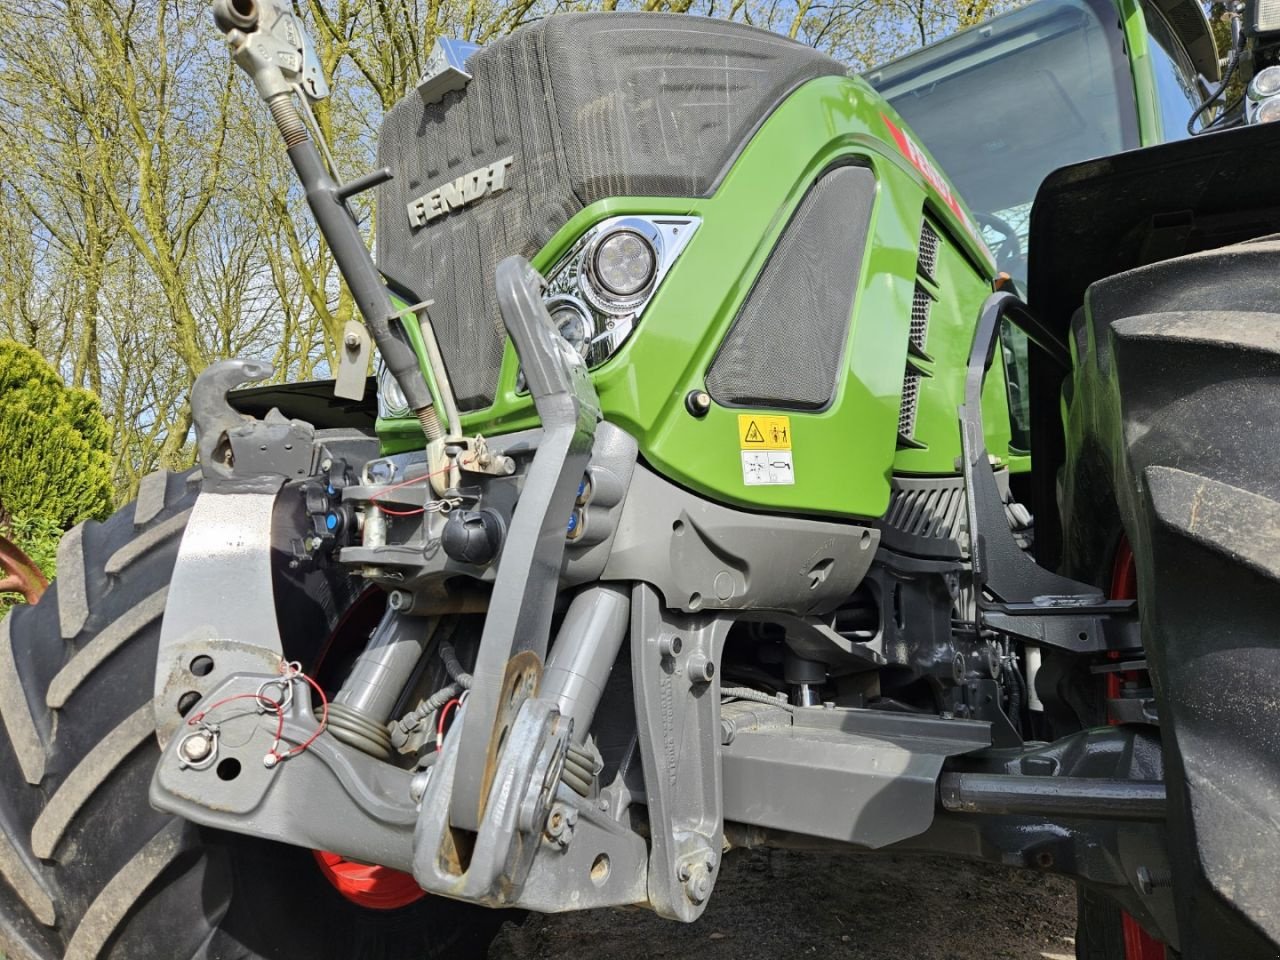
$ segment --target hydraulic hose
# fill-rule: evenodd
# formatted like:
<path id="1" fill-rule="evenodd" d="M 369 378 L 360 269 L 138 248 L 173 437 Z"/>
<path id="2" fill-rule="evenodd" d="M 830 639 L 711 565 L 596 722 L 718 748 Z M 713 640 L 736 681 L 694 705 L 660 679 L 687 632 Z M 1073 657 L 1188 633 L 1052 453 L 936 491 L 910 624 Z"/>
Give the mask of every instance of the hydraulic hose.
<path id="1" fill-rule="evenodd" d="M 1200 130 L 1195 129 L 1196 122 L 1226 91 L 1239 65 L 1241 54 L 1241 38 L 1239 18 L 1232 20 L 1232 48 L 1219 86 L 1197 107 L 1188 120 L 1186 130 L 1191 137 L 1206 132 L 1213 127 L 1213 122 Z"/>

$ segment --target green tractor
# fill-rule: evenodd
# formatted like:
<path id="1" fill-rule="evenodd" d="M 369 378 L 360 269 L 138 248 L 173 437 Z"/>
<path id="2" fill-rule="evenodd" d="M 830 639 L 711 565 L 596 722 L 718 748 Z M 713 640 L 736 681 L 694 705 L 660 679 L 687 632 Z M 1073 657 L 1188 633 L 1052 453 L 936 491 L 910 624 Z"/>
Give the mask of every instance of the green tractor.
<path id="1" fill-rule="evenodd" d="M 214 363 L 191 394 L 200 465 L 192 473 L 146 477 L 132 507 L 66 534 L 50 592 L 0 623 L 0 943 L 9 958 L 478 957 L 509 912 L 641 906 L 678 922 L 700 917 L 733 850 L 769 846 L 943 853 L 1065 875 L 1079 883 L 1081 958 L 1274 958 L 1280 938 L 1280 638 L 1280 342 L 1272 308 L 1280 205 L 1267 157 L 1276 147 L 1275 4 L 1246 7 L 1223 73 L 1197 4 L 1044 0 L 860 79 L 813 50 L 739 24 L 691 17 L 624 13 L 552 15 L 484 48 L 439 40 L 416 88 L 383 121 L 376 171 L 339 181 L 309 115 L 327 84 L 286 0 L 216 0 L 213 17 L 274 118 L 316 219 L 365 320 L 349 324 L 333 384 L 235 389 L 273 373 L 251 359 Z M 376 266 L 349 201 L 377 190 Z M 1225 102 L 1236 75 L 1250 83 L 1240 103 Z M 363 396 L 376 347 L 376 400 Z M 1135 150 L 1187 131 L 1209 134 Z"/>

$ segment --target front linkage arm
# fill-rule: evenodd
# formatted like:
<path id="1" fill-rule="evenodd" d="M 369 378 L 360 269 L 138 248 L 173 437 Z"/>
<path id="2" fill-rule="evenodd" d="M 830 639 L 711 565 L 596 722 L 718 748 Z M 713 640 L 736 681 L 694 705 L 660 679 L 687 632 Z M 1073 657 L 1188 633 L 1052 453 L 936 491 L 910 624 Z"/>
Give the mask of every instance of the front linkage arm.
<path id="1" fill-rule="evenodd" d="M 391 322 L 396 312 L 347 202 L 350 197 L 391 178 L 390 170 L 380 170 L 341 186 L 335 182 L 305 124 L 294 97 L 318 101 L 329 93 L 313 47 L 287 0 L 213 0 L 214 20 L 229 40 L 234 60 L 249 74 L 280 131 L 310 207 L 383 358 L 431 441 L 442 435 L 431 392 L 413 350 Z M 367 351 L 356 349 L 355 356 L 367 363 Z"/>
<path id="2" fill-rule="evenodd" d="M 538 697 L 566 540 L 565 529 L 589 461 L 600 409 L 582 358 L 557 333 L 540 295 L 540 277 L 522 257 L 511 257 L 499 264 L 495 279 L 502 318 L 514 344 L 542 425 L 542 435 L 513 515 L 486 616 L 468 701 L 461 715 L 460 733 L 450 739 L 444 757 L 426 786 L 415 842 L 415 876 L 424 889 L 497 905 L 514 903 L 521 893 L 550 815 L 572 733 L 570 719 L 562 717 L 554 700 Z M 603 830 L 612 844 L 624 840 L 623 835 L 588 820 L 582 827 Z M 627 859 L 643 858 L 642 846 L 614 850 Z M 578 809 L 565 807 L 559 817 L 578 819 Z M 587 869 L 578 878 L 590 889 Z"/>

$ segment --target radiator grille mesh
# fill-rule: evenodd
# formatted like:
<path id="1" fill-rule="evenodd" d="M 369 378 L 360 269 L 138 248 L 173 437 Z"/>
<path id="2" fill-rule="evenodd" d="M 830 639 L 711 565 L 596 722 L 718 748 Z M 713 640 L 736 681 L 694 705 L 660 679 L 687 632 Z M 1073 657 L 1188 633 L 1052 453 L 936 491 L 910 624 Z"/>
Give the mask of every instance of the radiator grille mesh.
<path id="1" fill-rule="evenodd" d="M 914 293 L 911 316 L 910 335 L 910 341 L 919 351 L 924 351 L 927 338 L 930 313 L 933 301 L 931 296 L 921 285 L 917 284 Z"/>
<path id="2" fill-rule="evenodd" d="M 936 270 L 938 250 L 940 242 L 940 237 L 926 219 L 922 223 L 919 245 L 918 266 L 918 271 L 930 279 L 936 279 Z"/>
<path id="3" fill-rule="evenodd" d="M 909 368 L 904 378 L 901 404 L 899 417 L 898 430 L 900 437 L 908 439 L 913 438 L 918 401 L 919 389 L 921 374 L 913 369 Z"/>
<path id="4" fill-rule="evenodd" d="M 707 376 L 707 390 L 718 403 L 809 410 L 825 408 L 834 394 L 843 359 L 875 189 L 874 175 L 866 167 L 844 166 L 829 171 L 811 187 L 776 245 L 724 340 Z"/>

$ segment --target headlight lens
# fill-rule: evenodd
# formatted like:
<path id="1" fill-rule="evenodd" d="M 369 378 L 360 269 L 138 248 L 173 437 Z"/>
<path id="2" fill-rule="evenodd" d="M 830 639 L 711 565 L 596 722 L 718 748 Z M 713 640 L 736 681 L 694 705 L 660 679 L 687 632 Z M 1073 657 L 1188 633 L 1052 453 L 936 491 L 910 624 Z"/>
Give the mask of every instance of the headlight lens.
<path id="1" fill-rule="evenodd" d="M 379 416 L 383 419 L 397 419 L 409 416 L 411 412 L 406 398 L 397 380 L 383 362 L 378 360 L 378 396 Z"/>
<path id="2" fill-rule="evenodd" d="M 634 297 L 650 285 L 656 275 L 657 261 L 657 252 L 652 242 L 632 230 L 620 229 L 602 235 L 595 245 L 591 264 L 594 276 L 607 293 L 626 298 Z"/>
<path id="3" fill-rule="evenodd" d="M 544 301 L 557 329 L 592 368 L 610 358 L 630 335 L 665 276 L 701 223 L 697 217 L 628 216 L 611 218 L 588 230 L 547 274 L 547 291 Z"/>
<path id="4" fill-rule="evenodd" d="M 578 299 L 569 295 L 561 294 L 547 299 L 546 304 L 553 323 L 560 334 L 580 355 L 586 358 L 595 332 L 595 325 L 589 309 Z"/>
<path id="5" fill-rule="evenodd" d="M 1272 122 L 1280 118 L 1280 97 L 1273 97 L 1263 101 L 1258 107 L 1256 117 L 1257 122 L 1265 123 Z"/>
<path id="6" fill-rule="evenodd" d="M 1272 66 L 1259 71 L 1252 79 L 1249 85 L 1249 94 L 1252 99 L 1261 100 L 1280 93 L 1280 66 Z"/>

